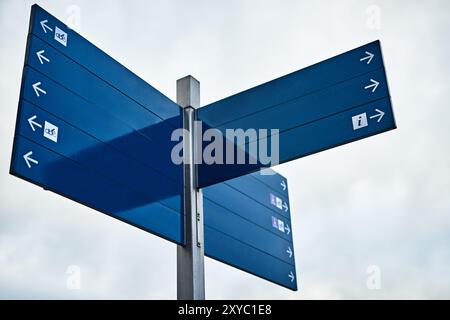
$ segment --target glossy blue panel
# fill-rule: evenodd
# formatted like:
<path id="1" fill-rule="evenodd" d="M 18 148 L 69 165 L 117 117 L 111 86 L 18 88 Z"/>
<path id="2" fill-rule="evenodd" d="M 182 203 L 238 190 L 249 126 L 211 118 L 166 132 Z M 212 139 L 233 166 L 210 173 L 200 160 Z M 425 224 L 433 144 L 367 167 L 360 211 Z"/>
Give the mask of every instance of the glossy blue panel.
<path id="1" fill-rule="evenodd" d="M 222 262 L 255 275 L 293 290 L 297 290 L 297 284 L 295 272 L 295 268 L 290 264 L 269 255 L 251 246 L 244 245 L 239 241 L 217 230 L 205 225 L 205 251 L 208 256 Z M 291 274 L 294 278 L 290 278 Z"/>
<path id="2" fill-rule="evenodd" d="M 74 127 L 24 100 L 21 102 L 18 126 L 20 135 L 47 148 L 52 151 L 72 160 L 89 169 L 108 178 L 141 195 L 148 203 L 159 201 L 177 212 L 181 212 L 181 201 L 182 185 L 173 182 L 144 164 L 127 156 L 123 153 Z M 44 136 L 45 123 L 50 123 L 58 128 L 58 138 L 56 142 Z M 41 127 L 30 125 L 27 119 L 31 119 Z M 155 188 L 155 181 L 166 181 L 158 184 L 158 188 Z M 128 137 L 133 140 L 133 134 Z"/>
<path id="3" fill-rule="evenodd" d="M 202 163 L 199 167 L 198 185 L 204 187 L 256 171 L 261 168 L 292 160 L 396 128 L 391 106 L 388 86 L 379 42 L 377 41 L 280 78 L 203 107 L 197 112 L 205 129 L 216 128 L 222 132 L 221 143 L 223 147 L 222 153 L 226 154 L 228 148 L 234 148 L 236 154 L 239 149 L 245 150 L 247 160 L 245 164 Z M 237 140 L 226 138 L 225 134 L 228 129 L 257 130 L 258 136 L 249 137 L 244 144 L 239 144 Z M 266 151 L 263 144 L 268 144 L 268 155 L 271 155 L 272 139 L 279 139 L 279 158 L 273 163 L 266 163 L 260 154 L 260 150 Z M 363 126 L 353 129 L 352 118 L 363 105 L 369 111 L 363 121 L 368 122 Z M 267 129 L 268 135 L 261 135 L 260 129 Z M 208 146 L 209 142 L 204 142 L 204 148 Z"/>
<path id="4" fill-rule="evenodd" d="M 33 5 L 32 9 L 30 30 L 33 34 L 94 74 L 99 78 L 108 83 L 122 92 L 162 119 L 167 120 L 175 126 L 179 125 L 178 121 L 173 121 L 178 115 L 178 106 L 164 95 L 98 48 L 37 5 Z M 57 28 L 61 29 L 63 33 L 66 33 L 66 45 L 56 40 L 55 32 Z M 49 28 L 42 27 L 41 21 L 48 21 L 44 24 Z"/>
<path id="5" fill-rule="evenodd" d="M 281 181 L 287 183 L 285 178 L 271 170 L 274 175 L 263 175 L 255 173 L 236 178 L 232 180 L 203 188 L 203 196 L 205 232 L 205 255 L 226 263 L 253 274 L 291 289 L 296 290 L 295 259 L 291 226 L 290 211 L 277 208 L 277 199 L 281 207 L 282 203 L 288 204 L 287 185 L 285 191 L 280 185 Z M 275 266 L 270 269 L 266 266 Z M 289 276 L 292 271 L 292 280 Z"/>
<path id="6" fill-rule="evenodd" d="M 378 40 L 344 53 L 284 76 L 210 104 L 204 107 L 199 110 L 199 117 L 211 127 L 217 127 L 223 124 L 250 114 L 259 112 L 267 108 L 272 107 L 303 96 L 336 84 L 378 69 L 383 66 L 380 44 Z M 360 60 L 367 57 L 366 51 L 374 54 L 372 60 Z"/>
<path id="7" fill-rule="evenodd" d="M 154 123 L 146 128 L 135 130 L 130 124 L 125 122 L 129 118 L 128 114 L 119 110 L 115 115 L 108 109 L 108 105 L 98 105 L 90 102 L 62 86 L 30 67 L 26 66 L 23 73 L 22 98 L 83 131 L 88 134 L 110 145 L 131 157 L 145 164 L 179 184 L 182 174 L 182 166 L 173 164 L 170 155 L 174 142 L 170 142 L 170 134 L 167 130 L 167 126 L 163 121 Z M 46 90 L 46 94 L 36 95 L 32 85 L 38 82 L 42 83 L 40 87 Z M 144 134 L 146 130 L 154 134 Z"/>
<path id="8" fill-rule="evenodd" d="M 76 201 L 179 244 L 184 244 L 182 206 L 183 166 L 173 164 L 170 155 L 175 142 L 169 141 L 173 129 L 182 125 L 181 108 L 86 40 L 68 28 L 35 4 L 32 10 L 16 127 L 14 147 L 10 173 Z"/>
<path id="9" fill-rule="evenodd" d="M 177 243 L 183 243 L 183 235 L 182 230 L 183 216 L 171 209 L 158 202 L 149 203 L 145 197 L 112 180 L 89 169 L 74 161 L 60 155 L 19 135 L 15 136 L 13 155 L 11 166 L 11 172 L 15 175 L 33 183 L 123 221 Z M 24 158 L 26 154 L 37 163 L 31 162 L 29 168 Z"/>
<path id="10" fill-rule="evenodd" d="M 269 128 L 272 129 L 277 129 L 281 132 L 318 120 L 372 101 L 375 101 L 388 96 L 388 90 L 384 70 L 381 68 L 358 77 L 353 78 L 349 80 L 299 98 L 288 101 L 262 111 L 225 124 L 218 127 L 223 133 L 228 128 L 241 128 L 245 130 L 250 128 L 259 129 Z M 370 79 L 376 79 L 379 83 L 375 93 L 363 88 L 371 84 Z"/>

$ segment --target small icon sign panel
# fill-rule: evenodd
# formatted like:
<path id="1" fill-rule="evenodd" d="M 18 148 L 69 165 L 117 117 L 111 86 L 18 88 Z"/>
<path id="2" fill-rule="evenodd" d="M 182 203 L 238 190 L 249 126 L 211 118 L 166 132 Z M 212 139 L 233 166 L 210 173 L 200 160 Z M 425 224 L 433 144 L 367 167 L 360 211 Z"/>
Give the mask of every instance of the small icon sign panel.
<path id="1" fill-rule="evenodd" d="M 58 127 L 49 122 L 45 121 L 44 128 L 44 137 L 45 137 L 55 142 L 56 144 L 58 141 Z"/>
<path id="2" fill-rule="evenodd" d="M 354 130 L 355 130 L 366 127 L 368 126 L 367 115 L 366 113 L 362 113 L 352 117 L 353 129 Z"/>
<path id="3" fill-rule="evenodd" d="M 65 46 L 67 46 L 67 42 L 68 38 L 67 37 L 67 33 L 60 29 L 61 28 L 55 27 L 55 34 L 54 39 L 60 43 Z"/>

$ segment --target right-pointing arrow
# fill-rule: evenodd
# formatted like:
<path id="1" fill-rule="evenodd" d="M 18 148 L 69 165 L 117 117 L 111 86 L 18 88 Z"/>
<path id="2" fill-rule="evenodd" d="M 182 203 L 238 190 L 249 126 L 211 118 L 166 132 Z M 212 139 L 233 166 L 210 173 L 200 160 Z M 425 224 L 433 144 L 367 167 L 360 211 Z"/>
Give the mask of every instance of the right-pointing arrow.
<path id="1" fill-rule="evenodd" d="M 285 189 L 286 191 L 286 184 L 284 180 L 282 180 L 282 182 L 280 184 L 284 192 Z"/>
<path id="2" fill-rule="evenodd" d="M 372 93 L 374 93 L 377 88 L 379 84 L 379 82 L 373 79 L 370 79 L 371 84 L 364 87 L 364 89 L 368 89 L 372 88 Z"/>
<path id="3" fill-rule="evenodd" d="M 49 62 L 51 61 L 46 57 L 43 55 L 45 52 L 45 50 L 41 50 L 37 52 L 36 53 L 36 54 L 42 66 L 43 63 L 44 65 L 44 61 Z"/>
<path id="4" fill-rule="evenodd" d="M 287 276 L 290 278 L 291 282 L 293 282 L 295 278 L 295 277 L 292 271 L 291 271 L 289 275 Z"/>
<path id="5" fill-rule="evenodd" d="M 385 112 L 382 111 L 378 109 L 375 109 L 376 112 L 378 112 L 374 115 L 370 116 L 370 119 L 377 118 L 378 118 L 377 121 L 378 122 L 380 122 L 383 117 L 385 113 Z"/>
<path id="6" fill-rule="evenodd" d="M 367 64 L 371 64 L 370 63 L 372 60 L 374 56 L 374 54 L 368 51 L 365 51 L 366 56 L 360 59 L 360 61 L 364 61 L 367 60 Z"/>
<path id="7" fill-rule="evenodd" d="M 24 155 L 23 156 L 24 159 L 29 169 L 30 167 L 31 169 L 31 163 L 33 163 L 37 165 L 38 163 L 38 161 L 32 158 L 31 157 L 33 153 L 34 152 L 30 151 Z"/>
<path id="8" fill-rule="evenodd" d="M 282 206 L 283 206 L 285 212 L 287 212 L 289 208 L 286 202 L 284 202 Z"/>
<path id="9" fill-rule="evenodd" d="M 39 87 L 41 84 L 41 82 L 36 82 L 38 83 L 34 83 L 32 86 L 38 98 L 39 97 L 40 97 L 39 91 L 40 92 L 44 94 L 46 94 L 46 91 Z"/>
<path id="10" fill-rule="evenodd" d="M 28 118 L 28 122 L 32 130 L 35 131 L 35 126 L 41 128 L 42 128 L 42 125 L 34 121 L 37 117 L 36 115 L 31 116 L 33 117 Z"/>
<path id="11" fill-rule="evenodd" d="M 292 256 L 293 252 L 290 246 L 289 246 L 287 250 L 286 249 L 286 253 L 288 253 L 290 259 Z"/>
<path id="12" fill-rule="evenodd" d="M 285 230 L 288 235 L 290 234 L 291 230 L 288 224 L 285 224 Z"/>

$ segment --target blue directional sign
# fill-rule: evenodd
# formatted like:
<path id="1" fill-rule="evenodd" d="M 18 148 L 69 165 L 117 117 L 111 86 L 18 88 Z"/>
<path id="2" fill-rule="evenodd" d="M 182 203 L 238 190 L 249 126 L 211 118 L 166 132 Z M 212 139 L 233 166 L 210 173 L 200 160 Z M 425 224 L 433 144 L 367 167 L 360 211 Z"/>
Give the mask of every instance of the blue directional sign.
<path id="1" fill-rule="evenodd" d="M 271 171 L 271 175 L 263 175 L 258 172 L 250 174 L 204 188 L 203 193 L 205 248 L 205 254 L 210 257 L 293 290 L 297 290 L 297 282 L 289 203 L 287 181 L 284 177 Z"/>
<path id="2" fill-rule="evenodd" d="M 199 168 L 199 186 L 203 187 L 248 173 L 278 163 L 268 163 L 261 158 L 260 150 L 266 147 L 269 152 L 277 139 L 279 143 L 279 156 L 277 162 L 282 163 L 367 137 L 396 128 L 379 41 L 378 40 L 340 55 L 208 105 L 199 110 L 198 115 L 206 128 L 215 128 L 223 134 L 223 149 L 232 145 L 244 150 L 247 160 L 244 164 L 229 165 L 224 163 L 202 164 Z M 259 131 L 257 136 L 247 135 L 243 143 L 227 137 L 227 130 L 238 130 L 246 131 L 255 129 Z M 267 134 L 261 134 L 260 129 L 267 129 Z"/>
<path id="3" fill-rule="evenodd" d="M 135 226 L 179 244 L 184 244 L 182 204 L 183 178 L 182 166 L 173 164 L 170 157 L 173 145 L 170 136 L 174 129 L 182 127 L 181 108 L 169 99 L 71 29 L 35 4 L 32 9 L 20 98 L 10 172 L 19 177 Z"/>

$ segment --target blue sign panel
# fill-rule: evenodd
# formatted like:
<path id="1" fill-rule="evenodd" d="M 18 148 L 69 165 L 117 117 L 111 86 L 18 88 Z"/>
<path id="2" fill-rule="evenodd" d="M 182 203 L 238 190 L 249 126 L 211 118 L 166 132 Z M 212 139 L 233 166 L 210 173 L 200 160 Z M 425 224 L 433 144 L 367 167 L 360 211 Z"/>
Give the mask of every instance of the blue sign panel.
<path id="1" fill-rule="evenodd" d="M 173 145 L 170 136 L 174 129 L 182 127 L 181 108 L 176 104 L 41 8 L 34 4 L 32 10 L 16 127 L 10 173 L 19 177 L 121 220 L 179 244 L 184 244 L 182 204 L 183 167 L 172 163 L 170 155 Z"/>
<path id="2" fill-rule="evenodd" d="M 231 145 L 245 152 L 246 160 L 245 164 L 204 163 L 199 166 L 199 185 L 203 187 L 248 173 L 278 163 L 282 163 L 396 128 L 379 41 L 376 41 L 311 66 L 224 99 L 199 109 L 198 114 L 205 127 L 221 130 L 224 150 Z M 235 131 L 239 129 L 248 134 L 253 129 L 257 131 L 257 135 L 245 134 L 245 143 L 228 138 L 227 131 Z M 274 158 L 271 152 L 278 141 L 278 157 Z M 272 162 L 267 162 L 261 155 L 261 148 L 266 152 Z"/>
<path id="3" fill-rule="evenodd" d="M 205 254 L 210 257 L 293 290 L 297 290 L 297 284 L 295 262 L 287 184 L 287 180 L 282 176 L 271 171 L 272 175 L 262 175 L 258 172 L 250 174 L 204 188 L 203 193 L 205 245 Z"/>

